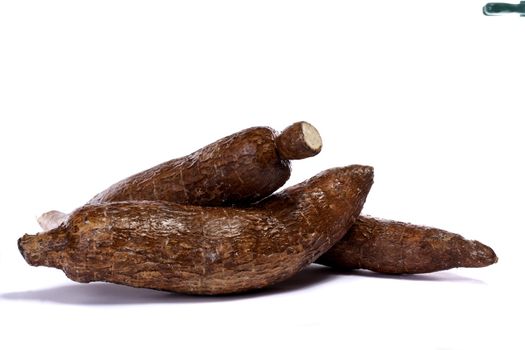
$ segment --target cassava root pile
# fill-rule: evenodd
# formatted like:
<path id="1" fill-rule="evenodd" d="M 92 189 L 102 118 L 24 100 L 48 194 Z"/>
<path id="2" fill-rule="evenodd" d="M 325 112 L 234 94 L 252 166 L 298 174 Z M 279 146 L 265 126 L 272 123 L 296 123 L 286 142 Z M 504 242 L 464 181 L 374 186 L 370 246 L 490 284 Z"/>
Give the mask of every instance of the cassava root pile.
<path id="1" fill-rule="evenodd" d="M 320 135 L 313 126 L 305 122 L 297 122 L 279 134 L 267 127 L 250 128 L 217 141 L 185 157 L 169 161 L 120 181 L 97 195 L 82 207 L 69 214 L 53 211 L 41 215 L 39 222 L 45 232 L 20 238 L 17 245 L 29 265 L 55 267 L 63 270 L 70 279 L 80 282 L 103 281 L 141 287 L 195 294 L 220 294 L 240 292 L 264 287 L 288 278 L 312 262 L 343 269 L 363 268 L 382 273 L 425 273 L 457 267 L 483 267 L 494 263 L 498 260 L 492 249 L 476 241 L 469 241 L 458 235 L 437 229 L 362 216 L 358 217 L 373 181 L 372 167 L 356 165 L 328 170 L 302 183 L 272 195 L 290 176 L 290 160 L 310 157 L 320 152 L 322 145 Z"/>

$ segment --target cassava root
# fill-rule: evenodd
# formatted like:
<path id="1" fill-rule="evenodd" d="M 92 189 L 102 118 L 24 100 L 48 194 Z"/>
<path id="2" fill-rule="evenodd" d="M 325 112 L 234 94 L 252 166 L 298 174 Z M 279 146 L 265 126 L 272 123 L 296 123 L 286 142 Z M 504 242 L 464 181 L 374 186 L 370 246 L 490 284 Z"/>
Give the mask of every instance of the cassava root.
<path id="1" fill-rule="evenodd" d="M 320 152 L 322 147 L 322 140 L 316 128 L 307 122 L 302 121 L 289 126 L 280 134 L 268 127 L 253 127 L 225 137 L 206 146 L 187 156 L 166 162 L 117 182 L 90 200 L 87 204 L 133 200 L 162 200 L 176 203 L 206 206 L 227 206 L 233 204 L 247 204 L 255 202 L 270 195 L 284 184 L 290 176 L 290 160 L 312 157 Z M 43 214 L 37 219 L 40 225 L 45 231 L 56 227 L 67 218 L 67 214 L 55 210 Z"/>
<path id="2" fill-rule="evenodd" d="M 387 274 L 413 274 L 434 272 L 459 267 L 484 267 L 496 263 L 498 258 L 491 248 L 477 241 L 468 240 L 457 234 L 434 228 L 387 220 L 383 220 L 361 215 L 345 236 L 333 247 L 315 262 L 340 269 L 366 269 L 376 272 Z"/>
<path id="3" fill-rule="evenodd" d="M 70 279 L 80 282 L 104 281 L 127 285 L 193 294 L 217 294 L 234 293 L 264 287 L 287 278 L 314 261 L 342 238 L 358 217 L 373 181 L 373 168 L 366 166 L 353 166 L 330 169 L 302 183 L 275 194 L 248 208 L 190 206 L 161 201 L 131 201 L 88 204 L 73 212 L 62 225 L 49 231 L 34 235 L 25 235 L 17 241 L 20 251 L 29 265 L 55 267 L 63 270 Z"/>

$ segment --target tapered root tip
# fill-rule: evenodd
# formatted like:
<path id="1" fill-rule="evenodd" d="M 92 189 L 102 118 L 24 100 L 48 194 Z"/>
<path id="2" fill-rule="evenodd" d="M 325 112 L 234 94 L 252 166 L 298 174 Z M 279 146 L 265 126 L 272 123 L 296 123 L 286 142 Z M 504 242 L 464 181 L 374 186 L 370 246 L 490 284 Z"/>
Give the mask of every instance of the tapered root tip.
<path id="1" fill-rule="evenodd" d="M 320 135 L 316 128 L 309 123 L 302 121 L 293 124 L 285 129 L 276 139 L 276 146 L 280 157 L 285 160 L 302 159 L 317 155 L 322 150 L 322 140 Z"/>
<path id="2" fill-rule="evenodd" d="M 496 254 L 493 249 L 488 246 L 483 244 L 478 241 L 470 241 L 469 254 L 465 254 L 464 267 L 485 267 L 493 264 L 497 262 L 498 258 Z"/>

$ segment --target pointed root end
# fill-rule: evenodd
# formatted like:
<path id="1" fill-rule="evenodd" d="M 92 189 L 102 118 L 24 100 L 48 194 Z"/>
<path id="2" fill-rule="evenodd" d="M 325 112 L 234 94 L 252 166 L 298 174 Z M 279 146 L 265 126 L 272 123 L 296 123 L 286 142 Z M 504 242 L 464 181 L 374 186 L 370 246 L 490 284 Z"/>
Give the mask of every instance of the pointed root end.
<path id="1" fill-rule="evenodd" d="M 469 254 L 465 254 L 464 267 L 485 267 L 494 264 L 499 260 L 496 254 L 493 249 L 488 246 L 483 244 L 478 241 L 470 241 L 469 249 Z"/>

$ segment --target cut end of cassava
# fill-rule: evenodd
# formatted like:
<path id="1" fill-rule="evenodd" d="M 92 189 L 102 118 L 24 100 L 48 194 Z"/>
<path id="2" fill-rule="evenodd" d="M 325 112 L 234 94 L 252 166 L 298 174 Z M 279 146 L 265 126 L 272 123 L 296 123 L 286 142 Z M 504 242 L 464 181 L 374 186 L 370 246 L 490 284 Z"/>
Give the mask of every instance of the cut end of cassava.
<path id="1" fill-rule="evenodd" d="M 37 218 L 38 223 L 43 230 L 46 231 L 51 230 L 57 227 L 64 222 L 68 215 L 62 212 L 54 210 L 42 214 L 40 217 Z"/>
<path id="2" fill-rule="evenodd" d="M 309 123 L 305 122 L 301 123 L 304 140 L 306 144 L 309 148 L 318 152 L 321 150 L 322 146 L 322 141 L 321 137 L 319 133 L 315 127 Z"/>
<path id="3" fill-rule="evenodd" d="M 302 121 L 293 124 L 285 129 L 276 139 L 276 144 L 279 155 L 282 159 L 289 160 L 298 159 L 302 159 L 314 156 L 320 152 L 322 148 L 322 140 L 320 134 L 314 126 L 306 122 Z"/>

